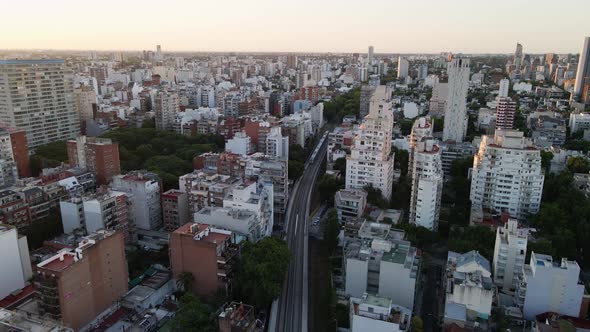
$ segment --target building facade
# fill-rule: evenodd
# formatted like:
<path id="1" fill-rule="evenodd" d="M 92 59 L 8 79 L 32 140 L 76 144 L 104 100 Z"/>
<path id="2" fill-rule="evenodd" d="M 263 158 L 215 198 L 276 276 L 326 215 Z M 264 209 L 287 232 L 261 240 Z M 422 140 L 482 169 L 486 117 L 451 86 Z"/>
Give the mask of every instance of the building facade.
<path id="1" fill-rule="evenodd" d="M 412 189 L 410 203 L 410 223 L 436 231 L 438 228 L 438 221 L 440 212 L 443 182 L 442 156 L 442 152 L 436 140 L 429 138 L 424 138 L 419 142 L 417 142 L 413 150 L 414 152 L 413 162 L 411 166 L 412 170 Z"/>
<path id="2" fill-rule="evenodd" d="M 108 231 L 102 231 L 90 235 L 80 242 L 76 248 L 62 250 L 55 255 L 37 264 L 35 268 L 34 281 L 39 301 L 39 310 L 42 315 L 60 321 L 65 325 L 78 331 L 96 318 L 101 313 L 114 305 L 128 290 L 128 275 L 123 236 L 120 232 Z"/>
<path id="3" fill-rule="evenodd" d="M 519 229 L 517 219 L 509 219 L 507 223 L 502 227 L 497 227 L 493 263 L 493 275 L 494 283 L 505 292 L 512 292 L 517 288 L 519 279 L 522 273 L 525 262 L 527 243 L 527 237 L 528 233 L 526 229 Z"/>
<path id="4" fill-rule="evenodd" d="M 448 89 L 448 94 L 445 106 L 445 113 L 443 133 L 443 141 L 449 141 L 462 142 L 467 131 L 467 106 L 466 108 L 470 71 L 470 60 L 458 58 L 451 61 L 446 68 L 449 76 Z"/>
<path id="5" fill-rule="evenodd" d="M 511 216 L 520 220 L 526 220 L 530 213 L 534 214 L 539 211 L 544 180 L 544 174 L 541 164 L 540 150 L 534 147 L 530 139 L 524 137 L 522 132 L 514 130 L 496 130 L 494 137 L 483 135 L 479 150 L 474 158 L 471 180 L 471 186 L 470 199 L 474 207 L 493 212 L 500 213 L 504 211 L 508 212 Z"/>
<path id="6" fill-rule="evenodd" d="M 385 199 L 390 200 L 393 182 L 394 157 L 391 153 L 391 142 L 393 126 L 393 122 L 392 103 L 390 99 L 388 89 L 384 86 L 379 86 L 372 97 L 369 114 L 364 119 L 360 128 L 360 132 L 354 139 L 354 145 L 352 148 L 351 155 L 347 157 L 346 170 L 346 189 L 362 189 L 367 185 L 379 190 Z"/>
<path id="7" fill-rule="evenodd" d="M 73 84 L 73 73 L 65 64 L 64 60 L 54 59 L 48 60 L 0 60 L 0 90 L 7 92 L 0 94 L 0 122 L 10 127 L 26 131 L 27 139 L 30 148 L 34 150 L 37 146 L 61 140 L 66 140 L 77 137 L 80 133 L 79 117 L 76 108 Z"/>

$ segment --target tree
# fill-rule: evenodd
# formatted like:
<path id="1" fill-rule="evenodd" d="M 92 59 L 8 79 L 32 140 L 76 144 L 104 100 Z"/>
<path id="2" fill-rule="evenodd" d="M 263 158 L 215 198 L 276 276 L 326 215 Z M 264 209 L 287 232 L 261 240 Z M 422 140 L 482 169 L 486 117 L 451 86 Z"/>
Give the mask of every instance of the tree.
<path id="1" fill-rule="evenodd" d="M 210 319 L 211 313 L 209 309 L 199 301 L 199 299 L 190 293 L 185 293 L 180 300 L 179 306 L 175 316 L 171 319 L 171 330 L 176 331 L 212 332 L 217 331 L 217 327 L 215 325 L 214 320 Z"/>
<path id="2" fill-rule="evenodd" d="M 337 213 L 336 209 L 332 208 L 328 212 L 322 225 L 322 229 L 323 241 L 325 242 L 327 249 L 330 254 L 334 253 L 334 252 L 338 245 L 339 239 L 340 230 L 341 228 L 338 221 Z"/>
<path id="3" fill-rule="evenodd" d="M 280 294 L 288 267 L 291 255 L 285 241 L 271 237 L 267 237 L 256 243 L 246 242 L 243 248 L 240 260 L 235 284 L 239 293 L 245 302 L 253 304 L 259 308 L 265 308 Z"/>
<path id="4" fill-rule="evenodd" d="M 288 178 L 291 179 L 296 179 L 300 177 L 303 173 L 304 171 L 304 163 L 297 160 L 289 160 L 288 163 Z"/>
<path id="5" fill-rule="evenodd" d="M 590 164 L 586 158 L 582 157 L 571 157 L 567 159 L 567 167 L 570 172 L 575 173 L 589 173 L 590 169 Z"/>
<path id="6" fill-rule="evenodd" d="M 541 157 L 541 161 L 542 167 L 548 174 L 549 170 L 550 172 L 551 162 L 554 156 L 552 152 L 543 150 L 540 151 Z"/>
<path id="7" fill-rule="evenodd" d="M 184 271 L 186 272 L 181 272 L 177 277 L 178 288 L 181 289 L 186 292 L 192 289 L 193 284 L 194 280 L 195 280 L 193 274 L 189 272 Z"/>
<path id="8" fill-rule="evenodd" d="M 29 249 L 33 250 L 42 247 L 44 241 L 49 240 L 63 233 L 63 226 L 61 218 L 61 215 L 58 210 L 52 209 L 48 216 L 31 224 L 30 226 L 25 227 L 23 232 L 26 236 Z"/>
<path id="9" fill-rule="evenodd" d="M 491 261 L 493 254 L 495 235 L 487 226 L 467 226 L 465 227 L 455 227 L 450 233 L 448 244 L 449 249 L 456 252 L 463 253 L 473 250 L 477 250 L 482 255 L 486 258 Z"/>
<path id="10" fill-rule="evenodd" d="M 320 197 L 329 203 L 333 203 L 335 194 L 336 192 L 344 187 L 344 183 L 336 178 L 335 176 L 327 174 L 323 174 L 318 183 L 318 188 L 320 193 Z"/>
<path id="11" fill-rule="evenodd" d="M 367 193 L 367 202 L 371 204 L 380 208 L 385 209 L 389 205 L 387 201 L 383 196 L 381 190 L 376 188 L 371 185 L 368 185 L 364 187 L 364 189 Z"/>
<path id="12" fill-rule="evenodd" d="M 411 318 L 412 332 L 423 332 L 424 328 L 422 319 L 418 316 L 415 316 Z"/>
<path id="13" fill-rule="evenodd" d="M 338 159 L 334 161 L 333 169 L 339 171 L 342 177 L 346 175 L 346 158 L 342 157 L 343 158 L 338 158 Z"/>

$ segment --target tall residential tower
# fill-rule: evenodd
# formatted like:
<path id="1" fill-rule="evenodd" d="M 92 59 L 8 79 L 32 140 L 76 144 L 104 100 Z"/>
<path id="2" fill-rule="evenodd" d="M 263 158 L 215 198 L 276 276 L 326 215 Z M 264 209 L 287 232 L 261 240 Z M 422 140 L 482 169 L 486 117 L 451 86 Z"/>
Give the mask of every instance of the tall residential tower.
<path id="1" fill-rule="evenodd" d="M 65 60 L 53 59 L 45 59 L 43 60 L 0 60 L 0 122 L 10 127 L 26 131 L 28 144 L 31 149 L 47 143 L 78 137 L 80 131 L 79 117 L 76 108 L 73 85 L 73 73 L 65 64 Z"/>
<path id="2" fill-rule="evenodd" d="M 447 70 L 449 78 L 448 85 L 448 94 L 445 109 L 445 114 L 443 134 L 443 141 L 449 141 L 462 142 L 467 131 L 467 126 L 468 122 L 466 102 L 469 82 L 470 70 L 470 63 L 469 59 L 464 59 L 458 58 L 452 60 L 448 65 Z"/>

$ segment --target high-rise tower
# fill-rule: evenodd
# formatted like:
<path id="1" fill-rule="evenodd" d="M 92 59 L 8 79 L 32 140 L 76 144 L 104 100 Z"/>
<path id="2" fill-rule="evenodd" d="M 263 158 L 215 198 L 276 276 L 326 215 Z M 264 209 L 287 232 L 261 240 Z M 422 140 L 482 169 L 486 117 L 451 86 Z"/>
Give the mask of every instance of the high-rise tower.
<path id="1" fill-rule="evenodd" d="M 467 115 L 466 102 L 469 82 L 470 70 L 470 64 L 469 59 L 455 58 L 448 65 L 447 70 L 449 78 L 448 85 L 448 92 L 447 101 L 445 107 L 445 114 L 443 134 L 443 141 L 449 141 L 462 142 L 467 130 Z"/>

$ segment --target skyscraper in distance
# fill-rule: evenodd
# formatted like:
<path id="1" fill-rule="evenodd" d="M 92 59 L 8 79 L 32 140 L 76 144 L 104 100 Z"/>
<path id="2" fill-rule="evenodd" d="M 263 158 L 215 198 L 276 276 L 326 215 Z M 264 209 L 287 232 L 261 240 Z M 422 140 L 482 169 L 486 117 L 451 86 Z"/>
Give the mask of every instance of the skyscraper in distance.
<path id="1" fill-rule="evenodd" d="M 523 48 L 521 44 L 519 43 L 517 43 L 515 52 L 514 57 L 514 63 L 516 67 L 517 70 L 520 70 L 521 64 L 522 66 L 523 52 Z"/>
<path id="2" fill-rule="evenodd" d="M 580 54 L 574 88 L 574 96 L 579 99 L 582 98 L 583 103 L 590 104 L 590 97 L 587 92 L 584 99 L 584 92 L 589 90 L 588 87 L 590 84 L 590 37 L 585 37 L 582 48 Z"/>
<path id="3" fill-rule="evenodd" d="M 399 79 L 403 79 L 407 77 L 408 76 L 409 68 L 409 63 L 407 59 L 403 57 L 400 56 L 398 59 L 398 69 L 397 78 Z"/>
<path id="4" fill-rule="evenodd" d="M 157 61 L 161 61 L 162 59 L 161 49 L 161 45 L 157 45 L 156 50 L 156 59 Z"/>
<path id="5" fill-rule="evenodd" d="M 372 63 L 372 62 L 374 58 L 374 48 L 373 46 L 369 46 L 368 51 L 368 62 L 371 63 Z"/>
<path id="6" fill-rule="evenodd" d="M 448 84 L 448 92 L 447 101 L 445 107 L 445 113 L 443 133 L 443 141 L 449 141 L 462 142 L 465 136 L 467 129 L 467 115 L 466 102 L 469 82 L 470 70 L 470 63 L 469 59 L 455 58 L 448 64 L 447 71 L 449 79 Z"/>

